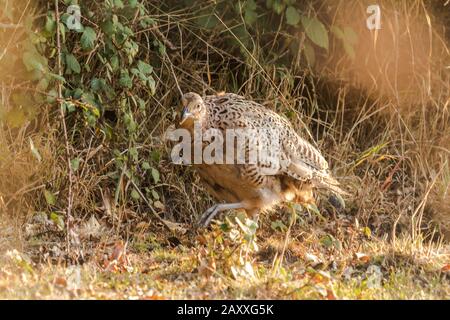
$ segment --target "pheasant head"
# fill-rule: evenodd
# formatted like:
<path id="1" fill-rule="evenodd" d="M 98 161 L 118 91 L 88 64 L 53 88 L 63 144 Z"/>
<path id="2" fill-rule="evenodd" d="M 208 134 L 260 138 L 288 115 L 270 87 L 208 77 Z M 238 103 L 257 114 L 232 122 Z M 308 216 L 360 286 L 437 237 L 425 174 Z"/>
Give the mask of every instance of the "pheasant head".
<path id="1" fill-rule="evenodd" d="M 181 100 L 183 106 L 183 110 L 181 115 L 180 126 L 184 127 L 188 127 L 192 126 L 195 121 L 202 123 L 207 112 L 205 104 L 201 96 L 196 93 L 190 92 L 183 95 Z"/>

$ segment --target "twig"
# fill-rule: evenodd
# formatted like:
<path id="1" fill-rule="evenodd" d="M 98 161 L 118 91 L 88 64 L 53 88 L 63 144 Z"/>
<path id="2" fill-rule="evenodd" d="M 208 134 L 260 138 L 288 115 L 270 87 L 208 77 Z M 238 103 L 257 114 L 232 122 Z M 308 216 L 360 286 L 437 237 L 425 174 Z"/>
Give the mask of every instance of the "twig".
<path id="1" fill-rule="evenodd" d="M 173 76 L 178 90 L 180 94 L 180 96 L 183 96 L 183 93 L 179 85 L 176 74 L 175 73 L 173 67 L 173 65 L 169 58 L 168 57 L 169 61 L 169 65 Z"/>
<path id="2" fill-rule="evenodd" d="M 69 179 L 68 202 L 67 206 L 66 223 L 66 236 L 67 248 L 66 248 L 68 255 L 70 250 L 70 228 L 72 205 L 72 197 L 73 175 L 71 164 L 71 158 L 70 154 L 69 143 L 64 111 L 62 107 L 62 85 L 60 80 L 58 78 L 57 82 L 58 92 L 58 101 L 60 112 L 61 120 L 63 128 L 67 160 Z M 58 56 L 57 57 L 57 62 L 58 74 L 61 78 L 62 75 L 61 58 L 60 26 L 60 15 L 59 11 L 58 0 L 55 0 L 56 29 L 57 49 Z"/>
<path id="3" fill-rule="evenodd" d="M 14 24 L 0 23 L 0 29 L 14 29 L 20 27 L 22 27 L 22 25 L 18 24 Z"/>
<path id="4" fill-rule="evenodd" d="M 177 50 L 178 48 L 162 33 L 159 29 L 159 27 L 154 29 L 155 32 L 160 38 L 166 46 L 167 47 L 172 50 Z"/>
<path id="5" fill-rule="evenodd" d="M 278 272 L 282 266 L 285 254 L 286 248 L 287 248 L 290 235 L 292 226 L 295 224 L 296 218 L 296 212 L 294 207 L 290 204 L 291 212 L 290 224 L 289 225 L 285 236 L 284 243 L 282 251 L 280 255 L 280 259 L 278 264 L 277 265 L 276 271 L 278 274 Z"/>

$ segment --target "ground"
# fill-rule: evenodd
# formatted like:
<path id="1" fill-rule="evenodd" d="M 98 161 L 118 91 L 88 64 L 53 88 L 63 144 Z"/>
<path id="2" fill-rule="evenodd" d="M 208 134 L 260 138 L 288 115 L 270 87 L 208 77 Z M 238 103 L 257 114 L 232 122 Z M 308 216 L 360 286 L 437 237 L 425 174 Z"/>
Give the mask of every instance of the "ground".
<path id="1" fill-rule="evenodd" d="M 250 239 L 252 222 L 237 224 L 232 216 L 226 225 L 218 222 L 210 230 L 164 238 L 144 230 L 136 237 L 128 242 L 102 238 L 93 247 L 91 256 L 82 264 L 69 266 L 56 260 L 54 250 L 42 255 L 48 260 L 37 263 L 32 259 L 32 244 L 22 251 L 10 247 L 1 259 L 0 272 L 0 299 L 7 299 L 450 299 L 450 257 L 448 245 L 433 243 L 426 244 L 420 239 L 403 238 L 391 239 L 374 237 L 367 228 L 359 228 L 345 219 L 340 218 L 318 223 L 301 216 L 291 228 L 273 228 L 263 224 Z"/>

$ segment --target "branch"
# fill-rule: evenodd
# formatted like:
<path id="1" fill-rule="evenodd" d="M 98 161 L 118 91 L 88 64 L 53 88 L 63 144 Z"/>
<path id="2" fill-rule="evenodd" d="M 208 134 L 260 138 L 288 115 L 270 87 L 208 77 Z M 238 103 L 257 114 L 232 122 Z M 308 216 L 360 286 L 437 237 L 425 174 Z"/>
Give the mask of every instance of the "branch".
<path id="1" fill-rule="evenodd" d="M 71 226 L 70 224 L 71 220 L 72 202 L 73 174 L 71 164 L 71 159 L 67 129 L 65 118 L 64 110 L 62 107 L 62 102 L 64 101 L 62 97 L 62 85 L 60 80 L 58 78 L 57 82 L 58 96 L 58 101 L 60 112 L 61 120 L 63 128 L 67 160 L 69 180 L 68 200 L 66 218 L 66 230 L 67 252 L 69 255 L 70 247 L 70 234 Z M 57 63 L 58 75 L 62 78 L 61 53 L 60 26 L 60 15 L 58 3 L 58 0 L 55 0 L 56 29 L 57 51 Z"/>

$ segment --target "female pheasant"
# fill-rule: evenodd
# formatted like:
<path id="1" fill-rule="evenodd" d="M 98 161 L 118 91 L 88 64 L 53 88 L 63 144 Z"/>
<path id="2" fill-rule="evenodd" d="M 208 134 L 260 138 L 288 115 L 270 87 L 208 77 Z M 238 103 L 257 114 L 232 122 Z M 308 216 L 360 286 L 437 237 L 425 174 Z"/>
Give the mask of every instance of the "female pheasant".
<path id="1" fill-rule="evenodd" d="M 202 97 L 196 93 L 190 92 L 182 96 L 183 111 L 179 127 L 194 132 L 194 123 L 203 133 L 210 129 L 220 130 L 226 138 L 226 131 L 232 129 L 263 129 L 270 134 L 251 135 L 245 146 L 245 160 L 249 160 L 249 145 L 257 139 L 260 145 L 271 141 L 267 140 L 279 140 L 277 158 L 259 159 L 255 162 L 226 163 L 198 164 L 194 165 L 207 189 L 217 200 L 226 202 L 217 204 L 205 211 L 199 221 L 200 226 L 207 226 L 218 213 L 226 210 L 243 209 L 256 220 L 260 211 L 270 208 L 277 204 L 292 201 L 302 204 L 314 203 L 312 188 L 324 188 L 338 194 L 346 194 L 339 186 L 338 182 L 333 178 L 328 170 L 328 164 L 319 151 L 295 132 L 289 121 L 276 113 L 253 101 L 246 100 L 244 97 L 230 93 Z M 230 150 L 225 148 L 225 158 Z M 227 142 L 224 138 L 223 145 Z"/>

